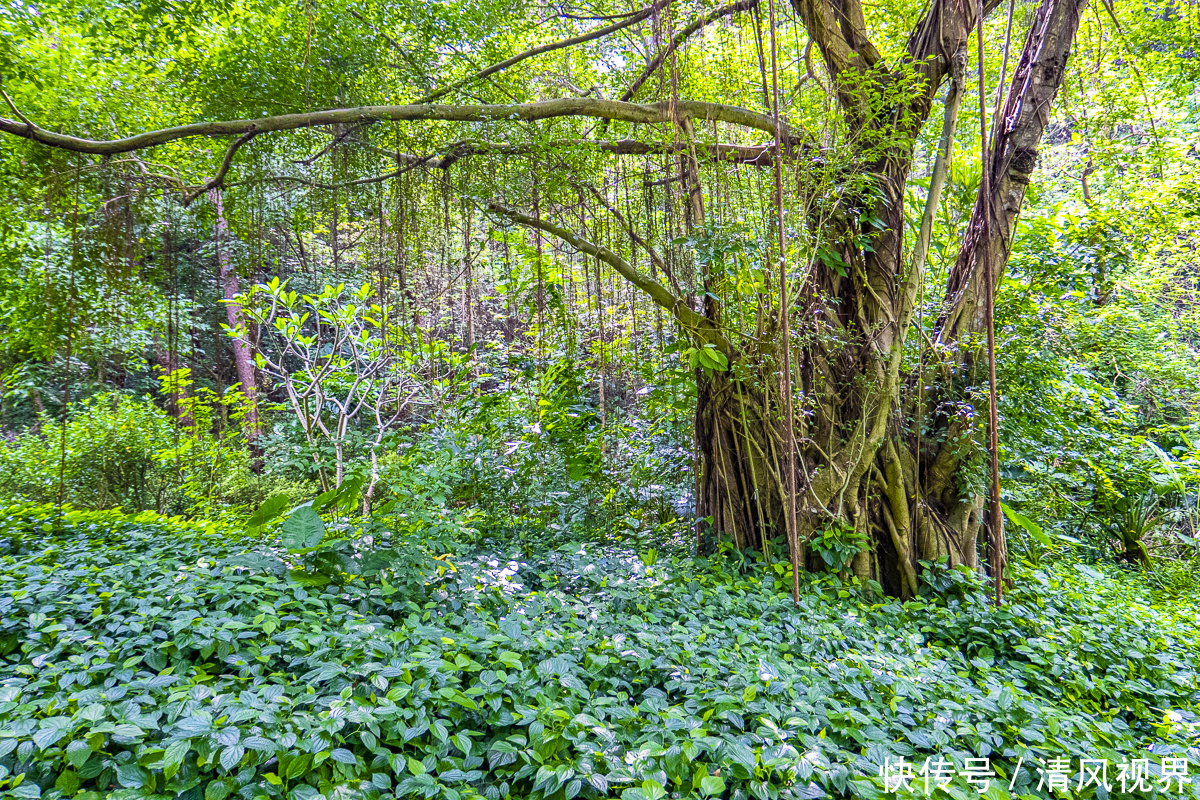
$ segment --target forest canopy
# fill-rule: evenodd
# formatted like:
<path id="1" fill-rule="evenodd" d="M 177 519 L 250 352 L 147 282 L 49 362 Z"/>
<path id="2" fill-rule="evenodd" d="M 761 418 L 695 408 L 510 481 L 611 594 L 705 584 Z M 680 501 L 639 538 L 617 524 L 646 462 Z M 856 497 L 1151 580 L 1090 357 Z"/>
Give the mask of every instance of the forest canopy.
<path id="1" fill-rule="evenodd" d="M 808 0 L 369 3 L 71 0 L 0 8 L 0 585 L 0 788 L 27 796 L 404 796 L 867 797 L 888 793 L 887 758 L 992 758 L 1011 794 L 1050 797 L 1025 765 L 1065 750 L 1075 757 L 1194 756 L 1194 622 L 1200 493 L 1198 10 L 1191 4 L 1116 0 Z M 1053 626 L 1098 644 L 1068 654 Z M 957 778 L 955 800 L 980 788 Z"/>

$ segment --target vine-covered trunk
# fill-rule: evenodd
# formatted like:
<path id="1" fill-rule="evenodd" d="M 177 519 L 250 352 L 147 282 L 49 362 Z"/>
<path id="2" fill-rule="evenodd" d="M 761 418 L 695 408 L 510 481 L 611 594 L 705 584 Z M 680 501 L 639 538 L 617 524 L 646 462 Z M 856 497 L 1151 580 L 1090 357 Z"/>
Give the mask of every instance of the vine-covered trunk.
<path id="1" fill-rule="evenodd" d="M 801 412 L 797 426 L 797 504 L 802 565 L 817 568 L 830 547 L 854 548 L 849 560 L 826 559 L 861 578 L 876 580 L 890 593 L 907 597 L 917 593 L 921 561 L 976 568 L 986 488 L 981 471 L 987 399 L 983 343 L 985 286 L 998 284 L 1007 263 L 1017 217 L 1079 21 L 1080 0 L 1043 0 L 1024 45 L 990 151 L 991 198 L 980 197 L 947 289 L 944 313 L 918 369 L 902 375 L 901 363 L 923 280 L 920 268 L 910 268 L 903 253 L 904 190 L 912 157 L 912 147 L 868 164 L 865 170 L 880 176 L 877 195 L 865 210 L 833 220 L 829 258 L 816 261 L 801 296 L 796 361 L 800 378 L 794 399 Z M 698 371 L 696 435 L 700 464 L 697 506 L 703 529 L 740 547 L 764 547 L 772 538 L 783 542 L 786 497 L 779 386 L 773 354 L 733 353 L 730 372 Z M 960 58 L 972 20 L 957 21 L 957 46 L 945 59 Z M 812 31 L 821 8 L 798 0 L 798 10 Z M 918 126 L 928 116 L 929 108 L 917 108 L 908 124 Z M 838 52 L 826 57 L 836 67 Z"/>
<path id="2" fill-rule="evenodd" d="M 737 373 L 697 368 L 698 393 L 695 422 L 696 444 L 700 459 L 697 502 L 702 549 L 711 550 L 717 539 L 726 539 L 740 548 L 769 549 L 771 538 L 784 532 L 786 472 L 778 404 L 779 394 L 761 380 L 761 365 L 743 362 Z"/>

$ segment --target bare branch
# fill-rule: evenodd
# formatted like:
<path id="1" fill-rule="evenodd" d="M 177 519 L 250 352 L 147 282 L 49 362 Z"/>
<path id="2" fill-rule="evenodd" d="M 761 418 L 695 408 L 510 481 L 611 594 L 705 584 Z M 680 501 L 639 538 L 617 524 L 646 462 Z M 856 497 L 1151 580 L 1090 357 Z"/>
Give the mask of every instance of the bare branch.
<path id="1" fill-rule="evenodd" d="M 532 48 L 517 55 L 488 67 L 456 83 L 430 93 L 416 102 L 420 104 L 428 103 L 469 84 L 487 77 L 534 56 L 561 49 L 600 38 L 616 31 L 633 25 L 649 17 L 666 4 L 668 0 L 658 0 L 653 5 L 621 20 L 587 33 Z"/>
<path id="2" fill-rule="evenodd" d="M 231 143 L 227 150 L 217 174 L 204 185 L 187 196 L 182 205 L 187 206 L 199 196 L 221 186 L 224 178 L 231 166 L 236 151 L 255 136 L 257 132 L 251 131 L 241 136 Z"/>
<path id="3" fill-rule="evenodd" d="M 7 93 L 7 92 L 0 88 L 0 95 L 2 95 L 6 103 L 16 116 L 31 130 L 35 129 L 37 126 L 26 117 L 22 113 L 16 106 Z"/>
<path id="4" fill-rule="evenodd" d="M 627 101 L 633 98 L 641 87 L 661 66 L 668 57 L 690 37 L 711 23 L 724 17 L 749 10 L 755 7 L 759 0 L 740 0 L 734 3 L 715 10 L 687 25 L 676 34 L 666 48 L 661 49 L 639 76 L 620 98 L 621 101 Z"/>
<path id="5" fill-rule="evenodd" d="M 565 13 L 560 13 L 555 16 L 561 18 L 579 20 L 597 20 L 601 21 L 625 19 L 641 12 L 628 12 L 624 13 L 603 15 L 580 15 Z"/>
<path id="6" fill-rule="evenodd" d="M 910 293 L 918 291 L 918 286 L 923 279 L 925 261 L 929 250 L 934 220 L 949 169 L 957 126 L 958 115 L 965 89 L 963 76 L 968 65 L 965 49 L 954 55 L 952 63 L 953 77 L 944 104 L 943 126 L 936 157 L 913 251 L 912 259 L 905 282 Z"/>

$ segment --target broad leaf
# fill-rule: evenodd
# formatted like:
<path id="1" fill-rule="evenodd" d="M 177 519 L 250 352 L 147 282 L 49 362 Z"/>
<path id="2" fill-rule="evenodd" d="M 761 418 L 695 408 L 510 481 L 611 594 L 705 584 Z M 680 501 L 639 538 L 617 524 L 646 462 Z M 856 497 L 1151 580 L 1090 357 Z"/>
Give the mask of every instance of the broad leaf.
<path id="1" fill-rule="evenodd" d="M 282 525 L 283 545 L 290 551 L 297 551 L 310 549 L 319 545 L 325 535 L 324 524 L 317 513 L 311 506 L 301 506 L 291 513 Z"/>
<path id="2" fill-rule="evenodd" d="M 266 499 L 249 519 L 246 525 L 247 530 L 251 532 L 256 531 L 264 525 L 277 517 L 285 510 L 289 503 L 288 497 L 283 494 L 274 494 Z"/>

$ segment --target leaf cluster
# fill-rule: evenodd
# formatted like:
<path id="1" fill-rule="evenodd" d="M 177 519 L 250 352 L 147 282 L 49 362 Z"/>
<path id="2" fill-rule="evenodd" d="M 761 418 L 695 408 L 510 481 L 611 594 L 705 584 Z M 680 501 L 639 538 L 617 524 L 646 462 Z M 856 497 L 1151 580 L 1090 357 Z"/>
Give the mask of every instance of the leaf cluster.
<path id="1" fill-rule="evenodd" d="M 881 603 L 830 576 L 806 584 L 798 610 L 787 595 L 791 576 L 751 568 L 734 574 L 723 561 L 618 557 L 573 547 L 535 565 L 494 555 L 460 560 L 453 583 L 381 577 L 310 586 L 243 564 L 247 553 L 279 558 L 281 543 L 204 523 L 21 506 L 0 516 L 0 787 L 20 796 L 206 797 L 490 797 L 760 797 L 879 796 L 883 758 L 990 756 L 1001 778 L 990 796 L 1003 800 L 1016 760 L 1062 755 L 1128 759 L 1152 745 L 1157 755 L 1184 752 L 1187 727 L 1159 725 L 1164 706 L 1183 719 L 1197 703 L 1195 607 L 1154 608 L 1138 587 L 1095 570 L 1037 571 L 1023 577 L 1005 609 L 994 610 L 973 578 L 951 570 L 945 599 Z M 1017 776 L 1015 794 L 1042 797 L 1027 766 Z M 956 779 L 947 792 L 957 799 L 974 790 Z"/>

